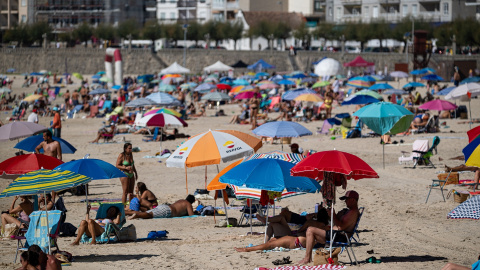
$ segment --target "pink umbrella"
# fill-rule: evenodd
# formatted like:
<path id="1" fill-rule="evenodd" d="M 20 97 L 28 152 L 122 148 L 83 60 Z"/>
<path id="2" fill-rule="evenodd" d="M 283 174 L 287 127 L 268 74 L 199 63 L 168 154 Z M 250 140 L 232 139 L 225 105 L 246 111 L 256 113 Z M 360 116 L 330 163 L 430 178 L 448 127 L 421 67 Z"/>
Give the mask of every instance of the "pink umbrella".
<path id="1" fill-rule="evenodd" d="M 261 98 L 261 94 L 257 92 L 253 91 L 245 91 L 247 92 L 242 92 L 235 96 L 234 98 L 237 99 L 249 99 L 254 97 Z"/>
<path id="2" fill-rule="evenodd" d="M 280 87 L 276 84 L 274 83 L 267 83 L 263 84 L 260 84 L 258 85 L 260 89 L 264 90 L 269 89 L 277 88 Z"/>
<path id="3" fill-rule="evenodd" d="M 449 110 L 453 110 L 457 108 L 458 107 L 454 104 L 448 101 L 444 100 L 437 99 L 425 103 L 420 106 L 419 105 L 419 109 L 428 110 L 435 110 L 440 111 Z"/>

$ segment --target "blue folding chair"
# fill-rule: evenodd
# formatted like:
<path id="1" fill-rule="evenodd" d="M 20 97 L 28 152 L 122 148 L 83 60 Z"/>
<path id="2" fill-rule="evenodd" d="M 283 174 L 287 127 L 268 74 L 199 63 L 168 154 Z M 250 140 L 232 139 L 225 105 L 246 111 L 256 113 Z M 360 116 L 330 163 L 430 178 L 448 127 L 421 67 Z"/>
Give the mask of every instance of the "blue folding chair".
<path id="1" fill-rule="evenodd" d="M 97 212 L 95 219 L 103 219 L 107 217 L 107 212 L 109 208 L 113 206 L 118 208 L 120 211 L 120 224 L 109 223 L 104 227 L 105 231 L 101 235 L 96 237 L 96 243 L 107 243 L 111 242 L 118 241 L 119 237 L 119 232 L 120 230 L 126 222 L 124 207 L 123 203 L 101 203 Z M 91 243 L 91 237 L 89 237 L 84 233 L 80 241 L 82 243 Z"/>
<path id="2" fill-rule="evenodd" d="M 70 112 L 68 112 L 67 116 L 69 119 L 73 119 L 75 117 L 76 113 L 82 110 L 83 109 L 83 105 L 79 104 L 80 105 L 76 105 Z"/>

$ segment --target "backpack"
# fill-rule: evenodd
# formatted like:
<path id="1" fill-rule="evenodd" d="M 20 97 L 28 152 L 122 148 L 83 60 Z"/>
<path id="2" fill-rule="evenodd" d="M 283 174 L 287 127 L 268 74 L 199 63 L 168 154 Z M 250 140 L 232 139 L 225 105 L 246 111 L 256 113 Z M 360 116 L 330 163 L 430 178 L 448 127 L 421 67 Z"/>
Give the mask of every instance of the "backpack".
<path id="1" fill-rule="evenodd" d="M 61 214 L 60 221 L 59 223 L 61 224 L 65 222 L 66 216 L 66 212 L 68 212 L 68 211 L 65 206 L 63 198 L 59 196 L 55 203 L 54 202 L 53 210 L 58 210 L 62 212 Z"/>
<path id="2" fill-rule="evenodd" d="M 349 131 L 347 134 L 346 138 L 357 138 L 361 137 L 361 133 L 360 130 L 356 129 L 352 129 L 354 130 Z"/>

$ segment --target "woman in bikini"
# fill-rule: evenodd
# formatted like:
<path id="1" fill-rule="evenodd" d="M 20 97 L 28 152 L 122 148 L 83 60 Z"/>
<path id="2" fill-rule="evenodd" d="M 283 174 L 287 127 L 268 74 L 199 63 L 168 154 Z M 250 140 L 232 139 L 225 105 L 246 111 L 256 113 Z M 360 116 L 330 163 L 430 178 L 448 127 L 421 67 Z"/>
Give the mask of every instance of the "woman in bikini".
<path id="1" fill-rule="evenodd" d="M 280 238 L 276 239 L 277 238 L 272 238 L 267 242 L 263 244 L 255 246 L 243 248 L 234 248 L 236 251 L 241 252 L 246 252 L 266 250 L 271 250 L 277 247 L 281 247 L 291 249 L 300 248 L 304 248 L 306 245 L 306 239 L 305 235 L 301 236 L 284 236 Z"/>
<path id="2" fill-rule="evenodd" d="M 7 213 L 2 213 L 1 217 L 2 221 L 2 232 L 5 228 L 5 225 L 10 224 L 15 224 L 19 227 L 23 226 L 28 227 L 30 220 L 29 216 L 33 211 L 33 202 L 31 202 L 29 196 L 15 196 L 11 206 Z M 19 198 L 21 199 L 21 203 L 16 207 L 15 206 L 16 202 Z M 11 214 L 18 214 L 18 218 L 11 216 Z"/>
<path id="3" fill-rule="evenodd" d="M 250 121 L 252 125 L 252 130 L 256 128 L 257 126 L 257 121 L 258 109 L 260 102 L 258 98 L 257 97 L 258 92 L 259 94 L 258 87 L 255 88 L 255 93 L 254 97 L 251 98 L 249 103 L 251 111 L 250 120 Z"/>
<path id="4" fill-rule="evenodd" d="M 135 180 L 139 178 L 135 167 L 132 152 L 132 143 L 125 143 L 123 149 L 125 150 L 117 157 L 116 167 L 124 172 L 127 177 L 121 177 L 120 179 L 122 186 L 123 193 L 122 196 L 122 203 L 125 204 L 127 199 L 127 195 L 134 192 Z"/>
<path id="5" fill-rule="evenodd" d="M 71 245 L 79 245 L 79 244 L 84 232 L 87 236 L 92 238 L 91 244 L 94 245 L 96 244 L 96 237 L 100 236 L 105 230 L 105 226 L 110 223 L 119 224 L 121 220 L 121 213 L 120 209 L 115 206 L 110 206 L 107 210 L 106 219 L 100 219 L 94 220 L 90 218 L 89 214 L 91 207 L 90 203 L 87 207 L 86 215 L 86 219 L 81 221 L 80 225 L 77 232 L 77 237 L 74 242 L 71 243 Z"/>
<path id="6" fill-rule="evenodd" d="M 158 206 L 158 201 L 155 195 L 152 191 L 148 190 L 146 186 L 143 182 L 137 182 L 137 184 L 135 188 L 136 196 L 140 203 L 140 209 L 141 211 L 145 211 L 150 210 Z"/>

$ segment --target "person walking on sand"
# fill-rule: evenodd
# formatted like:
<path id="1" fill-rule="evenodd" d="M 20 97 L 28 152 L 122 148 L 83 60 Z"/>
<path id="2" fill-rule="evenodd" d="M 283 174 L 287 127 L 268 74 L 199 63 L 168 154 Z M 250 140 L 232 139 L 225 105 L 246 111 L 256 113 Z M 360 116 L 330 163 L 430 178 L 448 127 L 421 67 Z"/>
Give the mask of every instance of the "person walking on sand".
<path id="1" fill-rule="evenodd" d="M 53 130 L 54 131 L 53 134 L 55 137 L 61 138 L 61 130 L 62 126 L 61 123 L 60 112 L 58 107 L 54 107 L 53 109 L 54 113 L 54 118 L 51 127 Z"/>
<path id="2" fill-rule="evenodd" d="M 122 186 L 123 193 L 122 196 L 122 203 L 125 204 L 127 200 L 127 195 L 134 192 L 134 188 L 135 182 L 138 178 L 137 171 L 135 167 L 132 152 L 132 143 L 125 143 L 123 148 L 123 152 L 119 154 L 118 159 L 117 157 L 116 167 L 124 172 L 127 177 L 121 177 L 120 179 Z"/>

